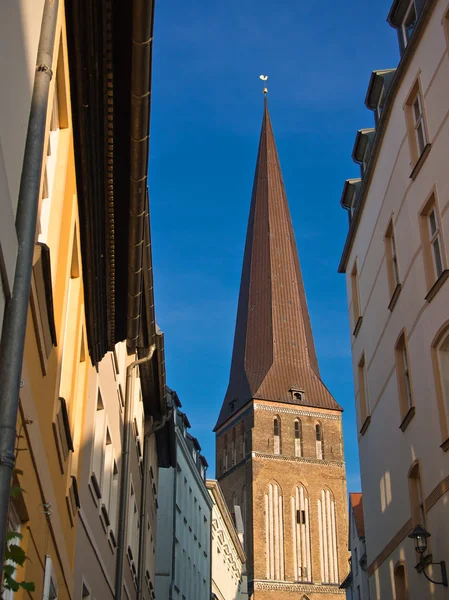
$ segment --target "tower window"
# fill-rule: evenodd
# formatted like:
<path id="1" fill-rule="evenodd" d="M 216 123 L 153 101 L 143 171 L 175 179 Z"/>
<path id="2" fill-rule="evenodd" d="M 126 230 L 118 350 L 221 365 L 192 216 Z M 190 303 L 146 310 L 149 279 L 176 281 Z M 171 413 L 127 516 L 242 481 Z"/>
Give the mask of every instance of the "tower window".
<path id="1" fill-rule="evenodd" d="M 302 423 L 300 419 L 296 419 L 295 422 L 294 426 L 295 438 L 295 456 L 298 457 L 302 457 Z"/>
<path id="2" fill-rule="evenodd" d="M 317 423 L 315 427 L 316 433 L 316 458 L 322 460 L 324 456 L 323 440 L 322 425 Z"/>
<path id="3" fill-rule="evenodd" d="M 273 450 L 274 454 L 279 455 L 281 452 L 281 447 L 280 449 L 281 444 L 280 439 L 280 421 L 279 417 L 274 418 L 273 429 Z"/>

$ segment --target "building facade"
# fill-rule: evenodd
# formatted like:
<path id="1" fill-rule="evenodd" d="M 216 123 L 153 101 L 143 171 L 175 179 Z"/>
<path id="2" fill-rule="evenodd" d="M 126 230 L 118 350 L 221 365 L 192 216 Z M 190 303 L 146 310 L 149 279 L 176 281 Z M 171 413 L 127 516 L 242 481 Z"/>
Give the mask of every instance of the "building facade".
<path id="1" fill-rule="evenodd" d="M 449 149 L 449 131 L 447 98 L 449 82 L 448 31 L 448 4 L 442 0 L 394 0 L 387 20 L 398 32 L 400 59 L 397 68 L 372 72 L 366 99 L 366 106 L 373 111 L 375 128 L 358 132 L 352 157 L 361 167 L 361 177 L 345 182 L 341 204 L 349 213 L 349 230 L 339 268 L 346 276 L 356 402 L 367 555 L 367 569 L 372 599 L 409 598 L 448 598 L 448 588 L 428 582 L 425 575 L 438 582 L 442 580 L 439 564 L 415 570 L 419 558 L 408 535 L 418 523 L 431 534 L 428 551 L 436 562 L 449 560 L 447 513 L 449 467 L 447 460 L 449 411 L 447 347 L 449 286 L 446 281 L 449 274 L 447 249 L 449 230 L 448 194 L 449 178 L 444 159 Z"/>
<path id="2" fill-rule="evenodd" d="M 190 424 L 186 415 L 181 410 L 181 404 L 175 391 L 170 392 L 176 436 L 176 467 L 159 471 L 159 487 L 157 525 L 159 532 L 164 532 L 157 537 L 156 552 L 156 598 L 172 600 L 211 600 L 211 526 L 213 501 L 206 486 L 207 460 L 202 456 L 200 444 L 188 431 Z"/>
<path id="3" fill-rule="evenodd" d="M 347 571 L 347 525 L 346 484 L 341 419 L 342 409 L 328 391 L 320 377 L 292 225 L 266 100 L 265 105 L 247 234 L 229 385 L 215 429 L 217 476 L 231 514 L 236 506 L 240 507 L 243 519 L 249 595 L 256 600 L 309 598 L 332 599 L 344 594 L 339 586 Z"/>
<path id="4" fill-rule="evenodd" d="M 217 480 L 207 480 L 206 485 L 213 502 L 211 529 L 211 551 L 212 573 L 211 583 L 212 593 L 212 600 L 241 600 L 247 598 L 245 564 L 246 559 L 242 544 L 220 488 Z"/>
<path id="5" fill-rule="evenodd" d="M 363 502 L 361 493 L 349 493 L 349 540 L 348 548 L 350 553 L 350 557 L 349 561 L 350 569 L 349 573 L 343 582 L 341 588 L 346 590 L 346 596 L 347 600 L 369 600 L 370 596 L 367 572 L 367 559 L 365 538 L 364 523 Z"/>
<path id="6" fill-rule="evenodd" d="M 20 374 L 20 387 L 9 414 L 17 415 L 16 465 L 13 474 L 14 494 L 9 503 L 8 530 L 22 534 L 20 544 L 28 559 L 14 574 L 15 580 L 34 584 L 33 598 L 154 598 L 158 467 L 174 465 L 174 434 L 165 389 L 164 337 L 155 324 L 147 184 L 151 44 L 153 20 L 152 4 L 141 9 L 107 2 L 92 4 L 26 0 L 8 6 L 0 27 L 0 62 L 11 82 L 0 97 L 0 315 L 2 326 L 0 370 L 4 376 L 4 365 Z M 36 211 L 36 229 L 25 241 L 34 248 L 29 289 L 22 296 L 28 309 L 24 346 L 4 333 L 18 295 L 14 293 L 19 230 L 14 221 L 17 213 L 26 219 Z M 39 105 L 48 109 L 36 112 L 32 86 L 39 76 L 49 84 L 48 97 L 39 96 Z M 42 63 L 36 64 L 40 34 L 44 41 L 54 39 Z M 34 204 L 23 210 L 23 179 L 30 189 Z M 5 411 L 6 395 L 2 389 L 2 427 L 6 428 Z M 36 174 L 33 186 L 28 178 L 31 163 Z M 2 589 L 2 597 L 11 600 L 13 593 Z M 30 112 L 34 115 L 34 128 L 28 128 Z M 32 144 L 26 143 L 28 129 L 33 133 Z M 130 24 L 124 36 L 123 22 Z M 130 115 L 135 129 L 129 131 Z M 16 345 L 11 353 L 11 338 Z"/>

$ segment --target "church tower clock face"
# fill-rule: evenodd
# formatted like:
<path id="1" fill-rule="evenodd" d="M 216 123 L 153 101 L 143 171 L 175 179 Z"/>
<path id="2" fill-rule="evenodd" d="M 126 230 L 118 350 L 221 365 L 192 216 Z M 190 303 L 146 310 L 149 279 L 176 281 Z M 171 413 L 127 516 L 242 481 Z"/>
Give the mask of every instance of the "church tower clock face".
<path id="1" fill-rule="evenodd" d="M 263 118 L 245 247 L 229 383 L 215 429 L 217 477 L 231 512 L 239 523 L 243 523 L 249 592 L 254 600 L 331 600 L 345 596 L 339 586 L 347 572 L 347 514 L 346 483 L 342 431 L 342 409 L 321 380 L 293 229 L 266 98 Z"/>

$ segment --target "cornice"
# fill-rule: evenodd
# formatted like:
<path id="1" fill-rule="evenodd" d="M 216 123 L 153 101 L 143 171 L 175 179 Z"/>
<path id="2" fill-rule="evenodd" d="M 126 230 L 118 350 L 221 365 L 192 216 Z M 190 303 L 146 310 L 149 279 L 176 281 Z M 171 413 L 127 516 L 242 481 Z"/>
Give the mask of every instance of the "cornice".
<path id="1" fill-rule="evenodd" d="M 314 417 L 321 419 L 336 420 L 341 420 L 341 415 L 330 414 L 323 412 L 318 412 L 309 410 L 299 409 L 285 408 L 276 406 L 254 403 L 254 410 L 260 410 L 277 413 L 290 414 L 299 416 L 303 416 Z"/>
<path id="2" fill-rule="evenodd" d="M 345 273 L 349 257 L 357 231 L 363 209 L 367 196 L 385 133 L 388 125 L 394 102 L 396 99 L 398 91 L 425 30 L 428 21 L 436 4 L 436 0 L 427 0 L 421 12 L 412 36 L 405 49 L 387 93 L 381 119 L 377 128 L 375 137 L 367 170 L 362 182 L 356 208 L 349 229 L 344 246 L 338 269 L 338 273 Z"/>
<path id="3" fill-rule="evenodd" d="M 285 582 L 262 580 L 253 580 L 254 590 L 270 590 L 284 592 L 290 592 L 312 594 L 331 594 L 346 595 L 345 591 L 339 589 L 338 584 L 332 585 Z"/>
<path id="4" fill-rule="evenodd" d="M 259 452 L 252 452 L 252 458 L 260 458 L 264 459 L 291 462 L 310 464 L 325 466 L 331 466 L 335 467 L 344 468 L 344 461 L 334 460 L 324 460 L 313 458 L 296 457 L 292 456 L 279 455 L 267 454 Z"/>

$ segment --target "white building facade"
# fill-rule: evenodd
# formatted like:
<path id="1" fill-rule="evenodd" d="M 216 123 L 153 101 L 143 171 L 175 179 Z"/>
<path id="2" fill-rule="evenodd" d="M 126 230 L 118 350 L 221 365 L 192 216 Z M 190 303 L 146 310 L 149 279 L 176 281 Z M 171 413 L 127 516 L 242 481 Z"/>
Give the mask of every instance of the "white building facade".
<path id="1" fill-rule="evenodd" d="M 346 590 L 346 596 L 347 600 L 369 600 L 370 596 L 367 569 L 367 561 L 365 537 L 362 493 L 349 493 L 349 541 L 348 548 L 350 552 L 350 560 L 349 558 L 350 569 L 349 573 L 340 587 Z"/>
<path id="2" fill-rule="evenodd" d="M 206 484 L 213 503 L 211 532 L 212 538 L 211 552 L 212 558 L 212 598 L 218 600 L 241 600 L 248 597 L 246 593 L 246 583 L 244 579 L 244 565 L 246 558 L 242 545 L 217 480 L 207 480 Z"/>
<path id="3" fill-rule="evenodd" d="M 176 445 L 176 468 L 164 469 L 159 470 L 159 486 L 157 524 L 159 533 L 156 546 L 156 599 L 173 600 L 211 600 L 211 525 L 213 501 L 206 487 L 206 476 L 207 462 L 201 454 L 201 448 L 197 440 L 188 431 L 190 424 L 185 414 L 180 410 L 181 404 L 175 392 L 170 391 L 174 410 Z"/>
<path id="4" fill-rule="evenodd" d="M 427 555 L 433 554 L 433 562 L 449 561 L 449 464 L 447 454 L 449 447 L 449 366 L 448 362 L 449 320 L 448 248 L 449 244 L 449 171 L 446 164 L 449 151 L 449 6 L 447 0 L 395 0 L 388 16 L 389 23 L 397 30 L 401 56 L 398 68 L 372 72 L 365 105 L 374 112 L 375 129 L 361 129 L 357 134 L 353 157 L 360 166 L 360 178 L 346 180 L 341 203 L 348 210 L 350 225 L 339 269 L 346 274 L 363 496 L 368 573 L 371 599 L 449 599 L 448 587 L 428 582 L 425 575 L 438 582 L 443 581 L 440 565 L 427 566 L 424 573 L 414 568 L 420 560 L 408 536 L 419 523 L 431 534 Z"/>

